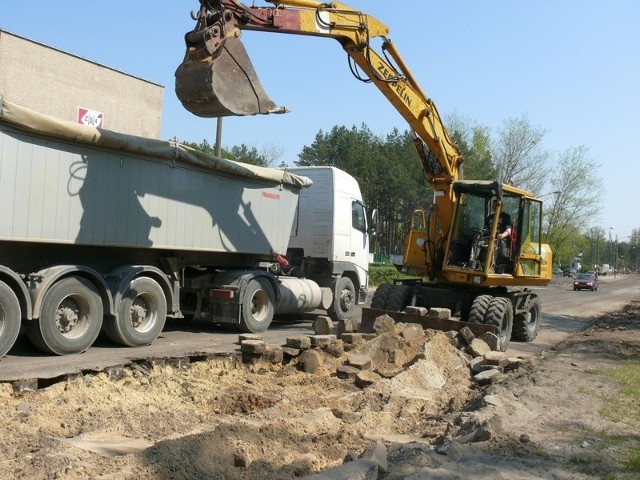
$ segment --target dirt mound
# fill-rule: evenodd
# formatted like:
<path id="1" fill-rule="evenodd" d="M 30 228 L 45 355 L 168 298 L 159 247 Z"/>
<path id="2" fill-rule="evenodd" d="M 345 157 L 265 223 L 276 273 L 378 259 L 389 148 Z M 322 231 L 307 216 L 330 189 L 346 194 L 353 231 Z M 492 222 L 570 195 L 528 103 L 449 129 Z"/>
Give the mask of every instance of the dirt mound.
<path id="1" fill-rule="evenodd" d="M 211 478 L 284 479 L 316 472 L 342 463 L 346 458 L 359 456 L 375 439 L 419 439 L 443 433 L 437 419 L 468 401 L 474 392 L 466 357 L 441 333 L 425 335 L 421 328 L 399 324 L 370 340 L 355 337 L 353 343 L 335 342 L 331 348 L 315 349 L 321 364 L 314 374 L 303 372 L 302 355 L 287 358 L 283 363 L 261 362 L 242 363 L 234 359 L 212 360 L 195 363 L 183 369 L 160 365 L 148 370 L 126 368 L 121 379 L 111 380 L 106 374 L 84 377 L 18 396 L 12 394 L 7 384 L 2 386 L 2 400 L 5 407 L 0 413 L 3 442 L 0 476 L 10 478 Z M 354 376 L 337 377 L 337 369 L 364 359 L 371 364 L 359 373 L 368 373 L 367 382 Z"/>
<path id="2" fill-rule="evenodd" d="M 16 395 L 6 383 L 0 389 L 1 478 L 116 479 L 293 479 L 341 465 L 382 442 L 389 468 L 380 472 L 380 479 L 463 478 L 475 480 L 495 478 L 531 480 L 541 478 L 576 479 L 599 478 L 613 470 L 619 478 L 632 478 L 637 471 L 628 473 L 620 449 L 637 441 L 638 419 L 622 421 L 602 414 L 602 407 L 619 393 L 619 387 L 609 378 L 593 372 L 640 356 L 639 308 L 635 308 L 601 318 L 592 327 L 526 362 L 508 359 L 512 373 L 499 373 L 481 387 L 477 376 L 497 370 L 490 362 L 502 363 L 501 354 L 472 359 L 451 335 L 394 323 L 383 325 L 377 336 L 352 334 L 314 348 L 289 349 L 259 357 L 242 355 L 199 362 L 180 367 L 160 365 L 150 368 L 125 368 L 120 379 L 103 374 L 81 377 L 34 392 Z"/>

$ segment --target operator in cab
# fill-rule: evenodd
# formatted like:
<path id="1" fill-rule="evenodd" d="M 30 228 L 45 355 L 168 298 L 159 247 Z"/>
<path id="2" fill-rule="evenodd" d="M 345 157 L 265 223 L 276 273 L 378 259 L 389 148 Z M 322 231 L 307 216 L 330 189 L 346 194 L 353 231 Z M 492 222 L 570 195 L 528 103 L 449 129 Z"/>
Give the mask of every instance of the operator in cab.
<path id="1" fill-rule="evenodd" d="M 495 273 L 504 273 L 512 268 L 510 261 L 511 238 L 512 228 L 512 220 L 510 215 L 502 209 L 498 217 L 498 222 L 496 232 L 497 246 L 496 244 L 495 267 Z M 495 197 L 491 203 L 491 211 L 485 220 L 485 226 L 490 232 L 498 201 Z"/>
<path id="2" fill-rule="evenodd" d="M 497 235 L 498 240 L 504 240 L 508 238 L 511 234 L 512 226 L 512 222 L 511 217 L 506 211 L 501 211 L 498 218 Z M 490 231 L 498 201 L 498 200 L 494 198 L 491 205 L 492 206 L 491 211 L 487 216 L 485 220 L 485 228 Z"/>

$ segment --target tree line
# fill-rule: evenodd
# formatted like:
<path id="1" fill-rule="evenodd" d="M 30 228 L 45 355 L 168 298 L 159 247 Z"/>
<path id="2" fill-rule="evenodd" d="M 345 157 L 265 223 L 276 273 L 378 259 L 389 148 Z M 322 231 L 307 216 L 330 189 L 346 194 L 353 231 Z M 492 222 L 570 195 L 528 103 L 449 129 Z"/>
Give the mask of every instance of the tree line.
<path id="1" fill-rule="evenodd" d="M 585 146 L 570 147 L 561 152 L 552 152 L 545 147 L 546 130 L 531 123 L 526 115 L 506 119 L 495 133 L 487 127 L 457 115 L 446 118 L 447 129 L 464 158 L 463 178 L 478 180 L 495 180 L 527 190 L 544 200 L 543 236 L 554 252 L 554 266 L 567 266 L 578 256 L 595 249 L 605 238 L 605 228 L 598 225 L 603 187 L 599 181 L 599 165 L 594 160 Z M 430 208 L 434 191 L 424 176 L 415 146 L 413 132 L 395 129 L 385 136 L 375 135 L 364 122 L 359 126 L 335 126 L 328 131 L 318 131 L 311 145 L 304 146 L 294 162 L 296 166 L 333 166 L 349 172 L 359 182 L 365 201 L 369 207 L 378 209 L 380 218 L 378 233 L 372 240 L 372 251 L 379 254 L 401 254 L 404 237 L 408 230 L 414 210 Z M 265 166 L 287 167 L 280 159 L 282 152 L 272 146 L 259 152 L 255 147 L 242 145 L 222 150 L 222 156 L 237 161 Z M 640 245 L 640 229 L 634 231 L 627 245 L 630 253 L 626 260 L 631 262 L 635 246 Z M 205 140 L 199 144 L 183 143 L 212 154 L 214 148 Z M 596 255 L 592 255 L 595 264 Z"/>

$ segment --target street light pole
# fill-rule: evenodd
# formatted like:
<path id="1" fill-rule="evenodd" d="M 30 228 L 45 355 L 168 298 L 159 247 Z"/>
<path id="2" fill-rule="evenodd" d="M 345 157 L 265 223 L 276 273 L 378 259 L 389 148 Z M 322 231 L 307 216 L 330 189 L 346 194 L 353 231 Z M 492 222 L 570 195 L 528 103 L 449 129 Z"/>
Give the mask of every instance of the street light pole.
<path id="1" fill-rule="evenodd" d="M 613 246 L 611 234 L 611 230 L 615 229 L 613 228 L 615 227 L 612 226 L 608 227 L 609 233 L 609 250 L 608 259 L 609 263 L 611 263 L 613 251 Z"/>

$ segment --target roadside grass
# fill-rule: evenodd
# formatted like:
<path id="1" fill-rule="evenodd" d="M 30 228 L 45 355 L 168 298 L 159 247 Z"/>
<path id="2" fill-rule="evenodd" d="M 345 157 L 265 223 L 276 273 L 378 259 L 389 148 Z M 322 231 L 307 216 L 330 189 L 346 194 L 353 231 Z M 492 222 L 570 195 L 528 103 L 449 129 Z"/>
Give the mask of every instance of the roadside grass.
<path id="1" fill-rule="evenodd" d="M 591 369 L 586 372 L 591 374 L 605 376 L 610 378 L 616 382 L 621 388 L 620 393 L 615 395 L 605 395 L 601 396 L 605 404 L 599 412 L 602 416 L 627 423 L 629 420 L 634 421 L 640 421 L 640 361 L 634 360 L 630 360 L 622 363 L 620 367 L 604 369 Z"/>
<path id="2" fill-rule="evenodd" d="M 381 264 L 369 264 L 369 282 L 370 286 L 378 286 L 384 283 L 392 283 L 396 280 L 411 278 L 416 278 L 400 273 L 392 264 L 385 263 Z"/>
<path id="3" fill-rule="evenodd" d="M 569 460 L 570 464 L 578 471 L 588 474 L 599 474 L 604 480 L 614 480 L 640 477 L 640 434 L 618 435 L 592 431 L 591 435 L 598 439 L 594 446 L 597 456 L 574 455 Z M 604 405 L 598 412 L 604 417 L 632 426 L 637 424 L 640 420 L 640 360 L 623 361 L 619 367 L 600 369 L 588 369 L 587 373 L 610 378 L 620 387 L 620 391 L 612 395 L 597 394 L 603 401 Z"/>

